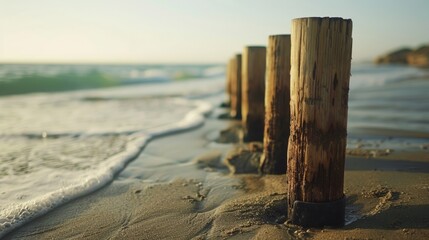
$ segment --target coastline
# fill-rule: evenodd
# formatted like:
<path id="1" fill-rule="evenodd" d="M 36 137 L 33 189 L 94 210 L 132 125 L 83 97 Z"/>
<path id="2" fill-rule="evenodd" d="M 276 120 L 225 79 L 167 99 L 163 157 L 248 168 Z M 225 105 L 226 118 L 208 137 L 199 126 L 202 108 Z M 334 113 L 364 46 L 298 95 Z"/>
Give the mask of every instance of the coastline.
<path id="1" fill-rule="evenodd" d="M 367 238 L 372 239 L 424 239 L 429 237 L 429 220 L 425 213 L 429 212 L 429 158 L 427 149 L 395 149 L 387 155 L 373 156 L 361 155 L 347 156 L 345 176 L 345 193 L 347 198 L 346 217 L 347 225 L 340 229 L 306 229 L 286 224 L 286 177 L 273 175 L 261 176 L 257 174 L 229 174 L 227 167 L 221 163 L 229 152 L 234 150 L 234 144 L 221 144 L 214 141 L 218 138 L 220 130 L 227 128 L 233 121 L 219 120 L 210 115 L 203 126 L 193 130 L 155 139 L 148 144 L 140 155 L 121 172 L 112 183 L 91 194 L 72 201 L 42 216 L 6 235 L 5 239 L 34 239 L 67 238 L 98 239 L 102 238 L 123 239 L 290 239 L 298 238 L 327 239 Z M 383 135 L 387 140 L 392 133 L 379 131 L 374 135 Z"/>

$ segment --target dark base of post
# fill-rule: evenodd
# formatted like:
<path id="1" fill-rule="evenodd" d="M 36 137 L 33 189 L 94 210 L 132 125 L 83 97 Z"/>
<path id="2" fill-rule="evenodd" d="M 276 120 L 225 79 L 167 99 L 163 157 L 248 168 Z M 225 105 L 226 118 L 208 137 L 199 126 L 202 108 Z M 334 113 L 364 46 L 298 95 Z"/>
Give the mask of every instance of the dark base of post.
<path id="1" fill-rule="evenodd" d="M 223 113 L 218 115 L 218 119 L 223 119 L 227 120 L 234 119 L 233 116 L 232 118 L 229 112 L 226 113 Z"/>
<path id="2" fill-rule="evenodd" d="M 224 113 L 219 115 L 218 114 L 218 119 L 231 120 L 241 120 L 241 117 L 234 117 L 229 114 L 230 113 Z"/>
<path id="3" fill-rule="evenodd" d="M 250 120 L 248 116 L 247 123 L 245 124 L 245 128 L 243 140 L 245 142 L 263 142 L 264 130 L 264 123 L 263 119 L 258 119 L 250 118 Z"/>
<path id="4" fill-rule="evenodd" d="M 295 201 L 293 207 L 292 211 L 292 215 L 290 219 L 292 223 L 300 226 L 307 227 L 321 228 L 326 226 L 327 227 L 343 227 L 345 223 L 345 210 L 346 200 L 345 196 L 341 199 L 333 202 L 317 203 L 305 202 L 299 201 Z"/>
<path id="5" fill-rule="evenodd" d="M 230 101 L 224 101 L 226 102 L 222 102 L 219 106 L 221 108 L 230 108 L 231 106 L 231 105 Z"/>

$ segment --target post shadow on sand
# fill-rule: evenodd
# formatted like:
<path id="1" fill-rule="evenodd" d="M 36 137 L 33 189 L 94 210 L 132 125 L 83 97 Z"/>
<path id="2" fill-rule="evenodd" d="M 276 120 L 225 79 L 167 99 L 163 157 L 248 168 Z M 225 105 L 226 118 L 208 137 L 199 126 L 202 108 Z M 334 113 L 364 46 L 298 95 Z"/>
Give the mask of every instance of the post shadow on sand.
<path id="1" fill-rule="evenodd" d="M 427 162 L 414 161 L 402 160 L 396 160 L 376 159 L 372 158 L 370 159 L 366 159 L 362 157 L 355 157 L 347 156 L 345 163 L 345 170 L 352 171 L 362 171 L 366 170 L 385 171 L 397 171 L 401 172 L 424 173 L 429 173 L 429 163 Z"/>
<path id="2" fill-rule="evenodd" d="M 345 226 L 344 229 L 355 229 L 359 228 L 364 229 L 384 229 L 386 230 L 410 228 L 411 229 L 425 229 L 429 228 L 429 217 L 426 215 L 429 211 L 429 204 L 425 204 L 421 205 L 403 205 L 389 208 L 378 213 L 364 218 L 356 221 L 350 224 Z"/>
<path id="3" fill-rule="evenodd" d="M 357 194 L 353 194 L 347 197 L 346 212 L 346 224 L 343 229 L 345 230 L 362 229 L 382 229 L 389 230 L 409 228 L 414 229 L 419 228 L 423 229 L 429 227 L 429 218 L 427 214 L 429 211 L 429 204 L 417 205 L 402 205 L 392 206 L 386 209 L 381 210 L 374 214 L 368 214 L 362 213 L 363 205 L 356 203 L 359 197 Z M 391 192 L 391 197 L 389 201 L 393 202 L 399 200 L 400 194 L 399 192 Z"/>

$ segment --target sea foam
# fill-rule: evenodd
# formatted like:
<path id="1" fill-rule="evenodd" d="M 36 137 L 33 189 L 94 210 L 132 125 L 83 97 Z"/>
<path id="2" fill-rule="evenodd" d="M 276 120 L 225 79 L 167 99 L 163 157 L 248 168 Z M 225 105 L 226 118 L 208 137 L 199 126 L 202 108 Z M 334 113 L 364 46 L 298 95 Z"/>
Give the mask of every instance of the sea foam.
<path id="1" fill-rule="evenodd" d="M 88 194 L 104 186 L 113 180 L 116 175 L 125 167 L 128 162 L 136 158 L 149 141 L 154 138 L 183 131 L 197 127 L 204 123 L 204 115 L 208 114 L 212 109 L 211 104 L 201 101 L 191 101 L 195 108 L 188 112 L 181 121 L 145 130 L 135 132 L 129 136 L 131 140 L 126 145 L 123 151 L 112 156 L 103 163 L 103 166 L 91 172 L 90 176 L 79 182 L 50 192 L 30 200 L 16 204 L 0 211 L 0 238 L 6 235 L 7 233 L 29 221 L 48 212 L 53 209 L 81 196 Z M 176 100 L 181 101 L 189 103 L 189 100 Z"/>

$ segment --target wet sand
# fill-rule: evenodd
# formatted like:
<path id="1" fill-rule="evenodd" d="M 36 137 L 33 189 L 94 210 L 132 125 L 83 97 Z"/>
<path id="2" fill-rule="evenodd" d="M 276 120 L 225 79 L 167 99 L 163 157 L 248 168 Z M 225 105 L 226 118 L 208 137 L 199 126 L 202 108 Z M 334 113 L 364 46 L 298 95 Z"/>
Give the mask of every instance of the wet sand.
<path id="1" fill-rule="evenodd" d="M 405 147 L 392 148 L 388 143 L 391 132 L 369 131 L 364 134 L 385 135 L 387 147 L 370 145 L 365 139 L 348 150 L 345 177 L 345 193 L 347 197 L 346 226 L 341 229 L 305 229 L 286 223 L 286 176 L 261 176 L 257 172 L 258 145 L 235 143 L 240 132 L 237 122 L 229 120 L 218 120 L 211 116 L 204 125 L 196 130 L 156 139 L 149 143 L 140 156 L 126 167 L 111 184 L 92 194 L 75 200 L 54 210 L 7 235 L 5 239 L 179 239 L 373 239 L 429 239 L 429 150 L 423 148 Z M 415 137 L 428 143 L 429 139 L 419 135 Z M 243 165 L 243 158 L 255 163 Z M 234 131 L 219 131 L 232 126 Z"/>

